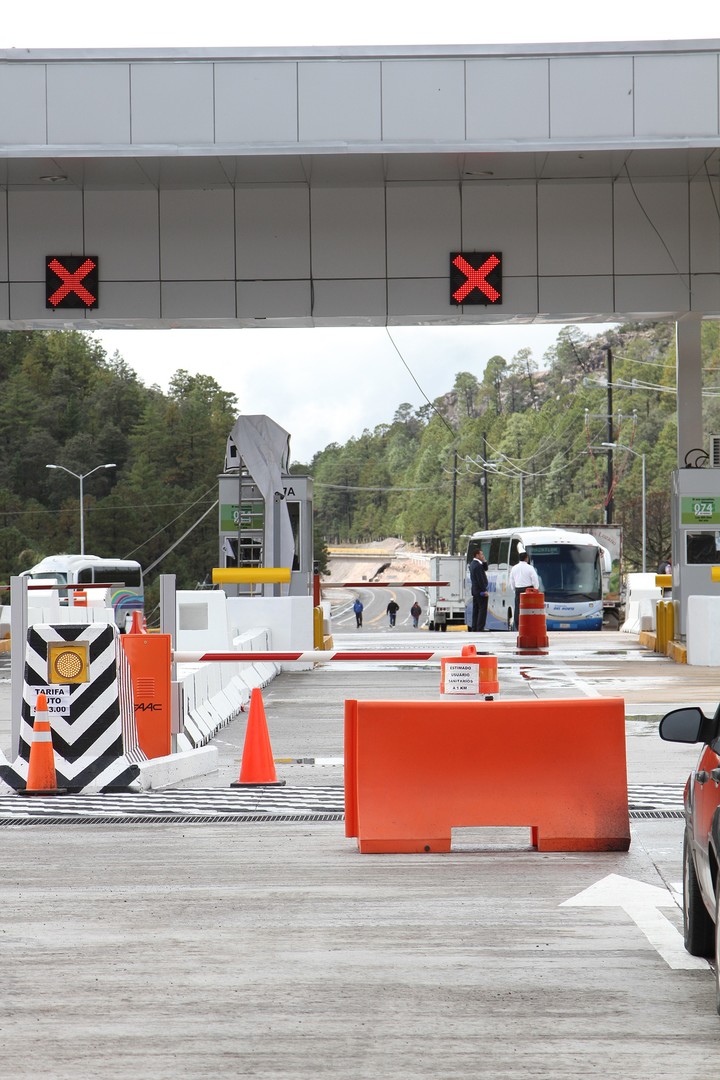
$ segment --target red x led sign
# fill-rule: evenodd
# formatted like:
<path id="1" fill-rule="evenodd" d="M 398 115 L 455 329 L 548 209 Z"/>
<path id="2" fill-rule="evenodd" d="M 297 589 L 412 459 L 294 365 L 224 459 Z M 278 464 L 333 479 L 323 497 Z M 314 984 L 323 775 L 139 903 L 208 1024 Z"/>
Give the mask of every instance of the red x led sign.
<path id="1" fill-rule="evenodd" d="M 87 256 L 47 256 L 46 261 L 46 308 L 93 308 L 98 306 L 98 258 Z"/>
<path id="2" fill-rule="evenodd" d="M 502 257 L 500 253 L 486 252 L 474 252 L 472 253 L 450 253 L 450 300 L 452 304 L 459 305 L 480 304 L 485 305 L 502 303 Z"/>

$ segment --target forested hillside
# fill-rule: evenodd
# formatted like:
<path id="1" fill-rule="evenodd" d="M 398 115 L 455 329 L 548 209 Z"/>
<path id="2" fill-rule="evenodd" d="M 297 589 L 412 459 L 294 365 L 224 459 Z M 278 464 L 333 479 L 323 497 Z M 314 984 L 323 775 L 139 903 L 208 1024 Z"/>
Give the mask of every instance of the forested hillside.
<path id="1" fill-rule="evenodd" d="M 110 359 L 93 338 L 78 332 L 8 332 L 0 334 L 0 574 L 3 582 L 48 554 L 79 551 L 79 481 L 60 470 L 47 470 L 46 464 L 59 464 L 80 475 L 104 463 L 116 463 L 116 469 L 102 470 L 85 480 L 85 551 L 102 556 L 136 558 L 147 568 L 202 516 L 217 498 L 217 474 L 222 470 L 227 437 L 238 414 L 236 399 L 209 377 L 177 371 L 168 394 L 144 385 L 118 354 Z M 182 587 L 194 587 L 217 562 L 217 513 L 213 510 L 155 572 L 175 573 Z"/>
<path id="2" fill-rule="evenodd" d="M 576 326 L 561 329 L 556 345 L 538 362 L 526 348 L 511 358 L 492 356 L 480 380 L 470 373 L 459 373 L 445 396 L 416 410 L 400 403 L 392 420 L 341 445 L 331 445 L 314 457 L 308 468 L 315 480 L 317 523 L 329 543 L 367 540 L 396 535 L 432 551 L 450 551 L 453 488 L 456 502 L 455 521 L 456 549 L 462 549 L 461 536 L 486 526 L 486 515 L 490 527 L 512 526 L 520 523 L 521 485 L 525 525 L 604 522 L 608 490 L 608 416 L 609 406 L 607 346 L 611 346 L 613 441 L 627 448 L 613 451 L 613 521 L 623 525 L 626 569 L 639 568 L 641 556 L 642 453 L 646 456 L 648 569 L 670 548 L 670 475 L 676 460 L 675 330 L 668 324 L 630 324 L 611 334 L 594 338 Z M 720 352 L 717 323 L 704 323 L 703 342 L 705 431 L 720 431 Z"/>
<path id="3" fill-rule="evenodd" d="M 292 471 L 310 473 L 315 479 L 316 533 L 328 543 L 361 542 L 397 535 L 430 551 L 449 550 L 454 496 L 456 547 L 464 534 L 485 526 L 485 514 L 491 527 L 519 524 L 521 485 L 525 524 L 602 522 L 607 495 L 608 387 L 607 345 L 612 349 L 613 437 L 623 447 L 614 453 L 613 520 L 624 526 L 626 564 L 639 565 L 641 545 L 641 453 L 647 462 L 648 562 L 651 567 L 670 546 L 669 478 L 676 461 L 675 341 L 673 324 L 632 324 L 599 339 L 574 326 L 561 329 L 555 346 L 537 361 L 526 348 L 513 357 L 490 357 L 481 379 L 459 372 L 445 395 L 418 409 L 399 403 L 391 420 L 340 445 L 332 444 Z M 227 437 L 239 411 L 253 412 L 252 402 L 238 402 L 211 377 L 177 371 L 168 393 L 144 385 L 119 355 L 110 358 L 91 336 L 77 332 L 0 332 L 0 577 L 3 581 L 48 554 L 79 550 L 78 480 L 46 465 L 59 464 L 79 474 L 111 461 L 117 468 L 96 472 L 85 481 L 85 550 L 102 556 L 135 557 L 151 572 L 150 585 L 161 572 L 174 573 L 181 588 L 203 582 L 217 558 L 217 475 L 222 469 Z M 720 432 L 720 345 L 718 323 L 703 325 L 705 431 Z M 180 539 L 155 570 L 153 565 Z"/>

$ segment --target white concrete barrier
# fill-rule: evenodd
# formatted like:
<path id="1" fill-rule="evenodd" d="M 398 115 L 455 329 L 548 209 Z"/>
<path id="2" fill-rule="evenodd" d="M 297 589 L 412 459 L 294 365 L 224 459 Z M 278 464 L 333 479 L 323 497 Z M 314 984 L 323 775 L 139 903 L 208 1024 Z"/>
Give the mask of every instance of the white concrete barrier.
<path id="1" fill-rule="evenodd" d="M 655 610 L 657 603 L 663 596 L 663 590 L 655 585 L 655 573 L 636 573 L 628 575 L 627 580 L 626 615 L 625 621 L 620 628 L 622 632 L 637 634 L 644 630 L 653 630 L 655 623 Z"/>
<path id="2" fill-rule="evenodd" d="M 197 749 L 190 748 L 167 756 L 148 760 L 140 765 L 139 783 L 143 790 L 152 790 L 166 788 L 187 779 L 216 772 L 218 768 L 218 748 L 208 746 Z"/>
<path id="3" fill-rule="evenodd" d="M 231 597 L 227 599 L 228 619 L 234 637 L 243 636 L 259 627 L 267 628 L 272 649 L 279 652 L 312 649 L 314 641 L 313 628 L 313 602 L 311 597 L 269 597 L 237 598 Z M 185 647 L 178 644 L 179 649 Z"/>
<path id="4" fill-rule="evenodd" d="M 687 600 L 687 632 L 686 636 L 687 654 L 687 664 L 697 666 L 720 666 L 720 596 L 689 596 Z"/>
<path id="5" fill-rule="evenodd" d="M 186 740 L 192 747 L 205 746 L 219 730 L 246 708 L 253 688 L 266 686 L 280 670 L 279 664 L 261 662 L 243 663 L 241 658 L 237 663 L 178 664 L 178 681 L 182 684 L 184 708 L 183 712 L 184 740 L 178 739 L 178 747 L 185 746 Z M 235 650 L 253 652 L 270 650 L 271 645 L 271 633 L 266 627 L 254 628 L 236 636 L 230 641 L 223 641 L 212 627 L 208 627 L 210 639 L 220 640 L 217 651 Z M 203 632 L 196 626 L 190 633 L 195 642 Z M 187 638 L 178 634 L 179 647 L 183 647 Z M 208 637 L 203 637 L 201 647 L 204 648 Z"/>

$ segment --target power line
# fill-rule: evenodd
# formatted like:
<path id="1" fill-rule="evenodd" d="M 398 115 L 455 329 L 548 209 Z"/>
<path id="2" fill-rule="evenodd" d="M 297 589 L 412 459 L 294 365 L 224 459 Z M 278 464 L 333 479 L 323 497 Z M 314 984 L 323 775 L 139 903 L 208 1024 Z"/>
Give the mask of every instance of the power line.
<path id="1" fill-rule="evenodd" d="M 314 488 L 327 488 L 335 490 L 348 491 L 374 491 L 378 492 L 387 491 L 414 491 L 427 490 L 435 486 L 430 484 L 406 487 L 392 486 L 361 486 L 333 484 L 321 482 L 314 482 Z"/>
<path id="2" fill-rule="evenodd" d="M 454 438 L 456 433 L 436 407 L 432 401 L 428 398 L 424 390 L 420 385 L 401 353 L 390 332 L 389 328 L 385 326 L 386 332 L 401 361 L 425 399 L 426 401 L 445 425 Z"/>
<path id="3" fill-rule="evenodd" d="M 124 558 L 128 558 L 143 547 L 150 542 L 171 525 L 211 493 L 215 491 L 215 485 L 200 496 L 192 503 L 186 507 L 174 518 L 159 529 L 147 539 L 130 551 Z M 217 504 L 217 500 L 203 515 L 203 517 Z"/>

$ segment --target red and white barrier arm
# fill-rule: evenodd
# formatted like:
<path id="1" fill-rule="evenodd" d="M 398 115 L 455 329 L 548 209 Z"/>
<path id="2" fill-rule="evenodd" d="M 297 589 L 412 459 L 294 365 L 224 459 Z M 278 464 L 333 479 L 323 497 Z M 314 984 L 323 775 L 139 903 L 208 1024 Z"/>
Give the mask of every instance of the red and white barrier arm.
<path id="1" fill-rule="evenodd" d="M 173 653 L 172 660 L 176 663 L 221 662 L 275 662 L 280 663 L 305 662 L 315 663 L 345 661 L 410 661 L 439 662 L 453 656 L 452 652 L 424 651 L 363 651 L 310 650 L 291 652 L 201 652 L 177 651 Z"/>

